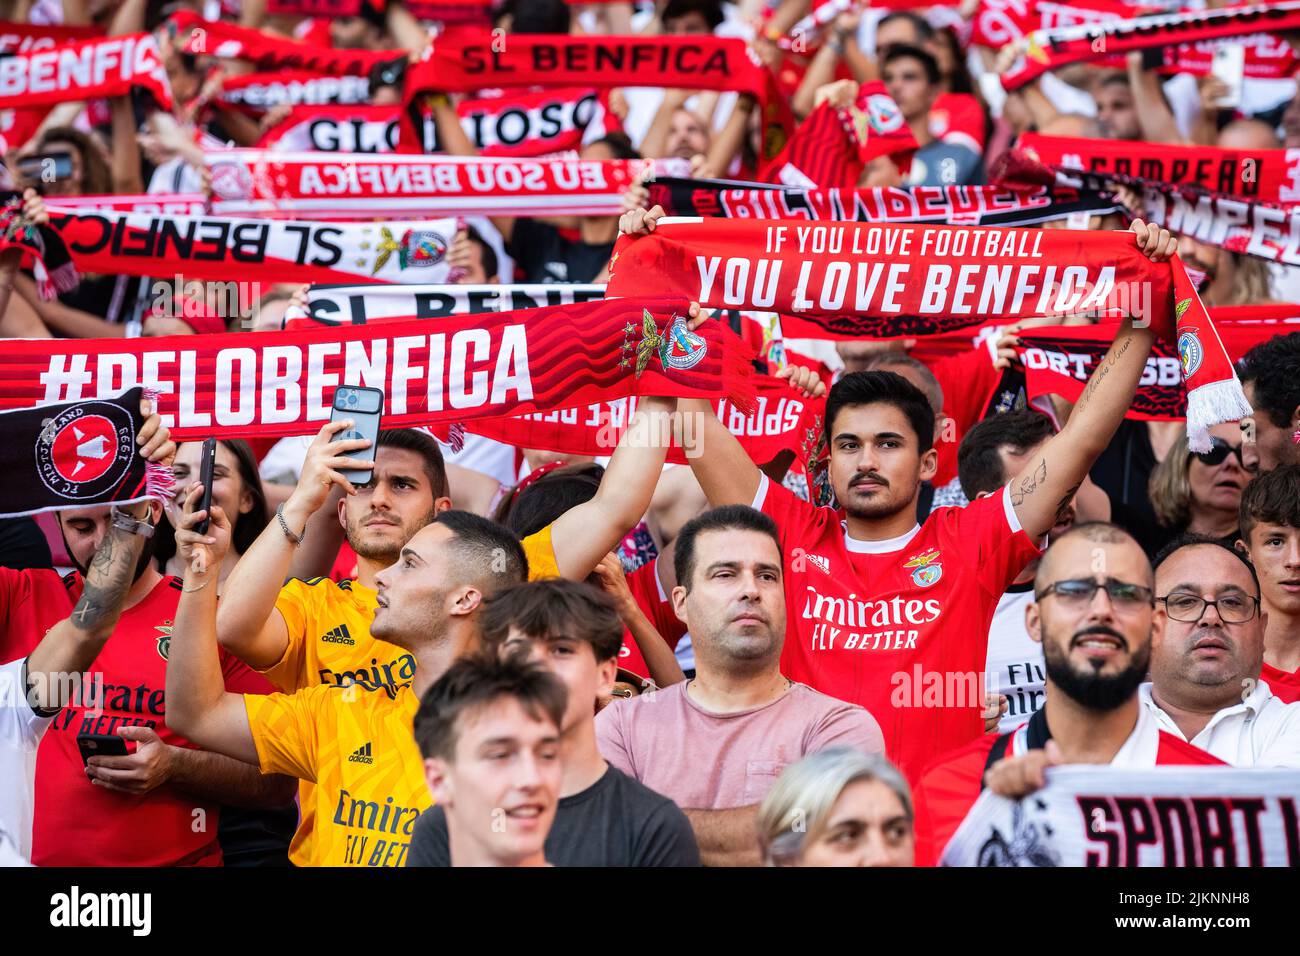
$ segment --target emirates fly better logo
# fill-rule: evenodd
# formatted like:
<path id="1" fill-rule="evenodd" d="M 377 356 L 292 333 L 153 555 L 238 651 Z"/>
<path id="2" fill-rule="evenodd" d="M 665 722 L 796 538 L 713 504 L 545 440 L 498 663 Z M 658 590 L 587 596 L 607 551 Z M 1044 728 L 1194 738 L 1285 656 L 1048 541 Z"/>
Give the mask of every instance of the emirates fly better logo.
<path id="1" fill-rule="evenodd" d="M 65 409 L 47 423 L 36 443 L 35 456 L 38 473 L 46 486 L 58 496 L 74 501 L 99 498 L 119 484 L 126 476 L 132 463 L 133 437 L 130 417 L 124 410 L 105 402 L 90 401 Z"/>

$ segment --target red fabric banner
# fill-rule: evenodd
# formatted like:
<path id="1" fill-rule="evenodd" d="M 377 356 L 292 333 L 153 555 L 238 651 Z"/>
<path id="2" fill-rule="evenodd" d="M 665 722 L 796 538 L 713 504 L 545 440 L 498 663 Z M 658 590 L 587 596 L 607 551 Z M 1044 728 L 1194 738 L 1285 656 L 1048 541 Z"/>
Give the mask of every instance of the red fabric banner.
<path id="1" fill-rule="evenodd" d="M 104 396 L 140 383 L 159 392 L 157 409 L 177 440 L 311 434 L 328 418 L 333 391 L 339 384 L 379 387 L 385 392 L 384 426 L 393 427 L 455 423 L 488 416 L 515 415 L 637 395 L 726 396 L 747 408 L 755 395 L 748 368 L 753 352 L 721 323 L 710 323 L 693 334 L 685 331 L 685 301 L 660 298 L 617 302 L 607 301 L 498 313 L 447 317 L 433 326 L 426 319 L 368 327 L 332 327 L 258 335 L 241 333 L 144 339 L 8 340 L 0 358 L 0 410 Z"/>
<path id="2" fill-rule="evenodd" d="M 163 109 L 172 109 L 171 91 L 156 41 L 150 33 L 136 33 L 100 39 L 92 39 L 0 58 L 0 109 L 25 108 L 68 101 L 124 96 L 137 87 L 147 90 Z"/>

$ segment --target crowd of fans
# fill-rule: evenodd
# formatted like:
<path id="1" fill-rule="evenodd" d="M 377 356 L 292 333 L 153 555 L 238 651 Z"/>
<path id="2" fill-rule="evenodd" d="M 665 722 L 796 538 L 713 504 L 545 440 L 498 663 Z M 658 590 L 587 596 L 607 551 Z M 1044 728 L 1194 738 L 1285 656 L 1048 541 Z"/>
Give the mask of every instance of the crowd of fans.
<path id="1" fill-rule="evenodd" d="M 810 503 L 808 478 L 788 461 L 756 462 L 703 399 L 643 398 L 614 454 L 598 461 L 471 436 L 456 452 L 424 430 L 383 428 L 366 484 L 340 475 L 370 443 L 332 422 L 312 437 L 218 441 L 210 508 L 200 509 L 199 441 L 176 442 L 149 406 L 139 454 L 174 471 L 174 499 L 0 520 L 0 678 L 19 689 L 0 706 L 0 861 L 60 866 L 199 865 L 932 866 L 984 788 L 1015 798 L 1042 786 L 1051 764 L 1300 766 L 1300 332 L 1276 335 L 1235 359 L 1254 417 L 1214 427 L 1211 451 L 1190 452 L 1182 422 L 1125 418 L 1152 346 L 1152 331 L 1128 321 L 1086 401 L 974 408 L 972 395 L 1018 362 L 1015 336 L 1032 322 L 996 327 L 955 355 L 912 357 L 917 340 L 784 340 L 805 362 L 780 368 L 793 396 L 824 397 L 832 507 Z M 740 36 L 777 79 L 797 125 L 823 102 L 851 102 L 861 84 L 880 80 L 919 146 L 904 170 L 885 154 L 818 186 L 980 186 L 1022 133 L 1258 149 L 1300 146 L 1300 99 L 1293 80 L 1246 80 L 1239 107 L 1220 109 L 1221 79 L 1156 74 L 1136 55 L 1124 70 L 1074 63 L 1005 94 L 995 51 L 968 45 L 976 5 L 840 5 L 811 43 L 787 43 L 812 0 L 664 0 L 571 5 L 555 0 L 507 0 L 470 13 L 503 34 L 639 34 Z M 157 32 L 176 106 L 167 112 L 136 98 L 58 104 L 24 142 L 7 141 L 5 173 L 35 219 L 59 196 L 203 192 L 202 142 L 253 146 L 289 109 L 234 110 L 220 94 L 238 64 L 182 51 L 164 21 L 184 0 L 8 0 L 7 21 Z M 0 254 L 0 335 L 15 338 L 103 338 L 233 332 L 275 335 L 304 290 L 281 284 L 234 303 L 184 277 L 85 276 L 78 289 L 46 301 L 16 250 Z M 755 96 L 646 87 L 603 94 L 583 137 L 583 159 L 677 158 L 698 178 L 754 179 L 762 146 Z M 472 218 L 446 251 L 461 283 L 603 283 L 617 237 L 648 235 L 662 214 L 637 182 L 618 216 Z M 422 51 L 432 28 L 394 0 L 351 17 L 268 14 L 265 0 L 195 4 L 204 15 L 341 49 Z M 1133 221 L 1139 249 L 1204 273 L 1200 296 L 1211 307 L 1300 301 L 1300 271 Z M 977 674 L 977 699 L 900 707 L 895 692 L 914 664 L 925 672 Z M 432 121 L 447 153 L 476 153 L 449 97 L 438 99 Z M 79 734 L 118 735 L 127 755 L 86 755 Z M 397 103 L 401 79 L 371 72 L 371 104 Z M 39 182 L 29 158 L 65 160 L 54 180 Z M 86 674 L 82 692 L 60 696 L 58 674 Z M 666 463 L 673 429 L 687 449 L 687 464 Z M 1124 229 L 1120 216 L 1092 216 L 1076 227 Z"/>

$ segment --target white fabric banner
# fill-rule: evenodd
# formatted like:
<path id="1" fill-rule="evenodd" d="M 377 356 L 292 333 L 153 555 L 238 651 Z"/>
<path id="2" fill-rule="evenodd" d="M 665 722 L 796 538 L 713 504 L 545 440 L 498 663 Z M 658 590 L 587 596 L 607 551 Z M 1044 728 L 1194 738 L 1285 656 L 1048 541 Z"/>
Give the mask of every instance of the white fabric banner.
<path id="1" fill-rule="evenodd" d="M 1072 766 L 1049 769 L 1047 787 L 1017 802 L 984 791 L 942 854 L 941 866 L 1104 867 L 1148 867 L 1300 866 L 1300 771 L 1201 766 L 1168 766 L 1134 771 L 1107 766 Z"/>

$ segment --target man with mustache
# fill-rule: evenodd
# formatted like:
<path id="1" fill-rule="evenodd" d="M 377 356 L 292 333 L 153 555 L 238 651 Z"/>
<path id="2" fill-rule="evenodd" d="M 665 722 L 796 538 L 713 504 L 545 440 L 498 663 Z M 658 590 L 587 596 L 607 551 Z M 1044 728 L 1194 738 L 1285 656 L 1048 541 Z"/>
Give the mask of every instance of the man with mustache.
<path id="1" fill-rule="evenodd" d="M 827 394 L 822 434 L 829 450 L 829 480 L 839 508 L 816 507 L 765 477 L 733 434 L 718 420 L 709 400 L 681 399 L 677 407 L 682 417 L 696 413 L 703 424 L 685 441 L 689 463 L 712 505 L 748 504 L 775 520 L 786 556 L 786 597 L 792 611 L 782 664 L 784 673 L 838 699 L 861 704 L 881 723 L 890 757 L 912 782 L 933 758 L 982 734 L 985 691 L 981 675 L 986 660 L 988 628 L 1000 596 L 1028 562 L 1039 554 L 1036 543 L 1054 526 L 1125 417 L 1155 337 L 1145 323 L 1125 320 L 1063 427 L 998 494 L 962 508 L 936 508 L 921 525 L 915 519 L 920 487 L 935 476 L 934 412 L 922 392 L 894 372 L 857 372 L 842 377 Z M 1135 248 L 1156 261 L 1170 258 L 1176 244 L 1168 231 L 1133 220 Z M 626 212 L 620 228 L 630 237 L 653 233 L 663 209 Z M 813 372 L 790 366 L 789 381 L 798 388 Z M 697 303 L 689 311 L 700 322 Z"/>
<path id="2" fill-rule="evenodd" d="M 831 746 L 850 746 L 867 753 L 884 753 L 884 742 L 877 721 L 863 708 L 836 700 L 782 675 L 781 656 L 787 626 L 781 549 L 773 520 L 746 506 L 733 505 L 707 511 L 688 522 L 677 537 L 674 562 L 678 584 L 672 594 L 676 613 L 691 631 L 696 662 L 696 678 L 639 697 L 612 703 L 596 719 L 597 743 L 604 758 L 617 769 L 679 804 L 691 823 L 704 865 L 761 865 L 755 823 L 759 805 L 786 765 Z"/>
<path id="3" fill-rule="evenodd" d="M 1155 560 L 1156 601 L 1165 609 L 1166 620 L 1161 636 L 1153 640 L 1150 667 L 1151 683 L 1141 685 L 1138 694 L 1163 731 L 1179 736 L 1235 767 L 1300 767 L 1300 704 L 1282 702 L 1260 678 L 1263 660 L 1266 613 L 1260 604 L 1260 586 L 1255 570 L 1240 552 L 1213 538 L 1186 534 L 1168 545 Z"/>
<path id="4" fill-rule="evenodd" d="M 1112 524 L 1083 523 L 1060 537 L 1044 554 L 1035 577 L 1034 601 L 1025 608 L 1026 625 L 1032 638 L 1042 643 L 1046 670 L 1044 705 L 1025 726 L 1010 734 L 986 735 L 930 764 L 915 789 L 918 865 L 934 865 L 985 786 L 1005 796 L 1020 796 L 1044 785 L 1044 768 L 1059 763 L 1108 764 L 1132 769 L 1171 764 L 1217 764 L 1221 761 L 1163 729 L 1150 711 L 1141 705 L 1137 689 L 1146 675 L 1153 641 L 1161 641 L 1166 623 L 1163 607 L 1155 602 L 1153 573 L 1143 550 L 1128 533 Z"/>

